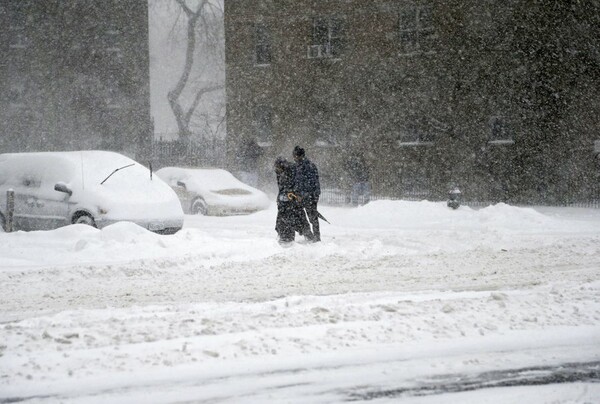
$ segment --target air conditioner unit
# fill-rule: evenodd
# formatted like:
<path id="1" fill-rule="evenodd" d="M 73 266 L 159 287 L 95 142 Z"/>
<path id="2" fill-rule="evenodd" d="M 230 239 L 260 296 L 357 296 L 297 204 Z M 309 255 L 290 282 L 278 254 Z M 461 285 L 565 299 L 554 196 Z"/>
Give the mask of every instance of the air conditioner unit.
<path id="1" fill-rule="evenodd" d="M 316 58 L 321 58 L 323 54 L 322 51 L 322 45 L 309 45 L 307 49 L 307 56 L 309 59 Z"/>

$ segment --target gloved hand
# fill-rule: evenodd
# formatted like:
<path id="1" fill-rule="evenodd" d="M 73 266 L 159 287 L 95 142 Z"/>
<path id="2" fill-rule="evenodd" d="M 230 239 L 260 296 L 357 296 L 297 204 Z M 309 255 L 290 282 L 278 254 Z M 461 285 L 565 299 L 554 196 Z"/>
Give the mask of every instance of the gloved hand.
<path id="1" fill-rule="evenodd" d="M 302 200 L 302 198 L 296 194 L 292 192 L 289 192 L 287 195 L 290 201 L 291 200 L 295 200 L 299 202 L 303 201 Z"/>

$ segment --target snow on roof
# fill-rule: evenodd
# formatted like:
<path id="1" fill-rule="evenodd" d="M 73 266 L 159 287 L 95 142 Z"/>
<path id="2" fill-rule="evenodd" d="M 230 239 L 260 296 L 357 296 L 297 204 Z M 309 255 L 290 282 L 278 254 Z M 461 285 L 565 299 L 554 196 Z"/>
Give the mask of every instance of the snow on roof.
<path id="1" fill-rule="evenodd" d="M 89 181 L 92 183 L 99 183 L 110 174 L 113 170 L 130 164 L 134 164 L 144 168 L 138 163 L 128 157 L 115 152 L 113 151 L 88 151 L 50 152 L 20 153 L 9 153 L 0 155 L 0 163 L 3 167 L 4 172 L 8 172 L 27 168 L 33 171 L 45 172 L 46 170 L 51 169 L 56 165 L 60 165 L 64 171 L 70 171 L 70 178 L 77 177 L 79 173 L 83 173 L 85 181 Z"/>

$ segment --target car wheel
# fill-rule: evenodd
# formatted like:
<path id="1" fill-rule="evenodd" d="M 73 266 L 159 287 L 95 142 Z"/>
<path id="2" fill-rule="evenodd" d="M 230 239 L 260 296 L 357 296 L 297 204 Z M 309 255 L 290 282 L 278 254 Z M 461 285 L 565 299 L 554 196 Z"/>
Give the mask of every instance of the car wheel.
<path id="1" fill-rule="evenodd" d="M 190 208 L 191 213 L 195 215 L 199 214 L 202 215 L 206 215 L 208 210 L 207 204 L 206 204 L 205 200 L 201 198 L 197 198 L 192 202 L 191 209 Z"/>
<path id="2" fill-rule="evenodd" d="M 81 212 L 79 212 L 74 215 L 72 222 L 74 224 L 82 224 L 89 225 L 93 227 L 97 227 L 96 226 L 95 222 L 92 216 L 87 213 Z"/>

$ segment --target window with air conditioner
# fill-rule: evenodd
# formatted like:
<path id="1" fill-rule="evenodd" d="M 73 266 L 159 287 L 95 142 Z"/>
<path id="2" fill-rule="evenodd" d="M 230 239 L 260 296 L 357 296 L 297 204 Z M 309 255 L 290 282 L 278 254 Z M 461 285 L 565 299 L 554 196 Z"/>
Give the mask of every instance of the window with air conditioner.
<path id="1" fill-rule="evenodd" d="M 425 125 L 411 124 L 407 124 L 401 131 L 398 140 L 398 144 L 401 146 L 425 146 L 433 144 L 435 140 L 435 132 L 429 127 Z"/>
<path id="2" fill-rule="evenodd" d="M 507 118 L 504 116 L 497 115 L 499 116 L 492 116 L 489 121 L 489 138 L 488 143 L 493 144 L 514 144 L 513 133 L 510 123 Z"/>
<path id="3" fill-rule="evenodd" d="M 307 49 L 307 54 L 308 58 L 318 58 L 322 57 L 322 46 L 320 45 L 309 45 Z"/>
<path id="4" fill-rule="evenodd" d="M 399 31 L 400 53 L 405 54 L 433 53 L 435 50 L 435 42 L 437 36 L 433 20 L 433 12 L 431 6 L 419 5 L 412 5 L 400 10 L 399 21 Z"/>
<path id="5" fill-rule="evenodd" d="M 313 19 L 312 43 L 308 45 L 307 52 L 308 58 L 329 58 L 336 59 L 340 58 L 343 50 L 342 25 L 342 20 L 337 17 L 318 17 Z"/>

